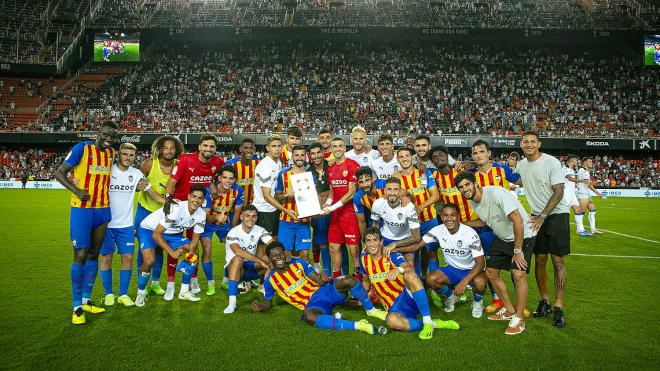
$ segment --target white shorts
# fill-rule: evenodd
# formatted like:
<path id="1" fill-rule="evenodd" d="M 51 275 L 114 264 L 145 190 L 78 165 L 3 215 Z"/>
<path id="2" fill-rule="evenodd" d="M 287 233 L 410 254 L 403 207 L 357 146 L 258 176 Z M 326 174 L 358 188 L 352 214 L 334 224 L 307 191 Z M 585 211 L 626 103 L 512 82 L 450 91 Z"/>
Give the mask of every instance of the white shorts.
<path id="1" fill-rule="evenodd" d="M 591 197 L 590 193 L 578 192 L 576 192 L 576 195 L 578 199 L 590 199 Z"/>
<path id="2" fill-rule="evenodd" d="M 579 206 L 579 202 L 578 201 L 575 193 L 574 192 L 570 192 L 568 193 L 564 193 L 564 199 L 568 202 L 569 206 Z"/>

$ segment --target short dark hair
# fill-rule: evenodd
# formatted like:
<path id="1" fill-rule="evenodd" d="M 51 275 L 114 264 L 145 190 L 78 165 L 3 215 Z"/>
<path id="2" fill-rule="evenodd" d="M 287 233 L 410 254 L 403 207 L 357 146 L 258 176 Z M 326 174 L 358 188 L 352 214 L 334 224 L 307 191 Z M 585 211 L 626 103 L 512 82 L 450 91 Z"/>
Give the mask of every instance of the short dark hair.
<path id="1" fill-rule="evenodd" d="M 218 141 L 217 137 L 215 135 L 211 134 L 202 134 L 200 138 L 199 143 L 201 143 L 208 140 L 213 140 L 216 145 L 217 145 Z"/>
<path id="2" fill-rule="evenodd" d="M 323 149 L 322 145 L 318 142 L 315 142 L 310 145 L 309 145 L 307 150 L 308 150 L 310 153 L 312 149 L 317 148 L 323 151 Z"/>
<path id="3" fill-rule="evenodd" d="M 382 235 L 380 229 L 376 227 L 370 227 L 366 229 L 364 233 L 364 241 L 366 241 L 366 236 L 369 235 L 375 235 L 380 240 L 382 240 Z"/>
<path id="4" fill-rule="evenodd" d="M 448 151 L 448 150 L 445 146 L 439 145 L 431 148 L 431 149 L 429 152 L 429 158 L 432 158 L 434 153 L 439 151 L 447 155 L 449 154 Z"/>
<path id="5" fill-rule="evenodd" d="M 489 145 L 485 140 L 481 139 L 477 139 L 471 146 L 471 148 L 475 148 L 473 147 L 484 145 L 487 151 L 490 150 L 490 146 Z"/>
<path id="6" fill-rule="evenodd" d="M 301 128 L 297 126 L 289 126 L 287 129 L 286 135 L 288 135 L 301 138 L 303 135 Z"/>
<path id="7" fill-rule="evenodd" d="M 251 143 L 251 144 L 255 145 L 255 141 L 253 139 L 249 138 L 245 138 L 241 140 L 240 145 L 242 146 L 247 143 Z"/>
<path id="8" fill-rule="evenodd" d="M 397 149 L 396 152 L 397 154 L 402 151 L 408 151 L 411 156 L 415 154 L 414 153 L 412 149 L 404 146 Z"/>
<path id="9" fill-rule="evenodd" d="M 378 139 L 377 143 L 379 143 L 383 141 L 389 141 L 393 143 L 393 137 L 389 134 L 381 134 Z"/>
<path id="10" fill-rule="evenodd" d="M 430 143 L 430 138 L 429 136 L 424 134 L 420 134 L 413 139 L 416 141 L 421 140 L 425 140 Z"/>
<path id="11" fill-rule="evenodd" d="M 243 207 L 241 213 L 243 213 L 249 211 L 253 211 L 257 213 L 258 213 L 258 211 L 257 209 L 254 205 L 250 204 Z"/>
<path id="12" fill-rule="evenodd" d="M 112 129 L 118 130 L 119 128 L 118 124 L 116 122 L 108 120 L 109 121 L 105 121 L 101 124 L 100 128 L 107 127 L 114 128 Z"/>
<path id="13" fill-rule="evenodd" d="M 536 137 L 538 139 L 540 139 L 539 133 L 533 130 L 527 130 L 522 133 L 521 138 L 525 136 L 532 135 Z"/>
<path id="14" fill-rule="evenodd" d="M 454 209 L 458 214 L 459 212 L 459 210 L 457 205 L 453 203 L 449 202 L 451 203 L 446 203 L 441 207 L 441 211 L 446 208 L 450 208 Z"/>
<path id="15" fill-rule="evenodd" d="M 323 128 L 318 134 L 319 137 L 322 134 L 332 134 L 332 131 L 328 128 Z"/>
<path id="16" fill-rule="evenodd" d="M 579 159 L 577 155 L 573 154 L 569 154 L 567 157 L 567 161 L 571 160 L 572 159 Z"/>
<path id="17" fill-rule="evenodd" d="M 336 136 L 332 138 L 331 141 L 340 141 L 345 143 L 344 139 L 343 138 L 339 136 Z"/>
<path id="18" fill-rule="evenodd" d="M 373 178 L 373 174 L 372 169 L 366 166 L 360 166 L 362 167 L 358 168 L 355 174 L 356 179 L 358 179 L 358 180 L 363 176 L 368 176 Z"/>
<path id="19" fill-rule="evenodd" d="M 306 153 L 306 149 L 304 145 L 297 145 L 292 148 L 292 155 L 293 153 L 293 152 L 301 150 Z"/>
<path id="20" fill-rule="evenodd" d="M 206 187 L 205 187 L 200 184 L 193 184 L 190 189 L 189 192 L 189 194 L 191 194 L 196 191 L 201 192 L 204 194 L 206 194 Z"/>
<path id="21" fill-rule="evenodd" d="M 457 175 L 454 180 L 454 183 L 457 187 L 463 180 L 467 180 L 473 183 L 476 183 L 476 178 L 473 172 L 465 171 Z"/>
<path id="22" fill-rule="evenodd" d="M 235 178 L 237 177 L 237 173 L 235 168 L 233 166 L 229 165 L 224 165 L 220 170 L 219 174 L 222 175 L 223 172 L 228 172 L 232 173 Z"/>
<path id="23" fill-rule="evenodd" d="M 392 176 L 391 176 L 386 180 L 385 184 L 398 184 L 400 187 L 401 183 L 401 182 L 399 178 Z"/>
<path id="24" fill-rule="evenodd" d="M 284 251 L 285 249 L 283 244 L 279 241 L 274 241 L 267 245 L 266 250 L 266 256 L 270 256 L 271 251 L 277 248 L 279 248 L 283 250 Z"/>
<path id="25" fill-rule="evenodd" d="M 581 159 L 581 163 L 584 164 L 586 161 L 591 160 L 593 159 L 590 157 L 584 157 Z"/>
<path id="26" fill-rule="evenodd" d="M 516 158 L 514 159 L 519 160 L 520 156 L 518 152 L 514 151 L 513 151 L 508 154 L 508 158 Z"/>

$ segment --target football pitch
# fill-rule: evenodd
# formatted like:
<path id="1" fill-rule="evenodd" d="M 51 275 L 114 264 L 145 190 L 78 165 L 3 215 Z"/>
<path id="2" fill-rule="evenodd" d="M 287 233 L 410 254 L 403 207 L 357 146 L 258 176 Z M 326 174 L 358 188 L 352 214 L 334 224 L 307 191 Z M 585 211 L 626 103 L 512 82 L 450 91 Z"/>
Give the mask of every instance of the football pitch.
<path id="1" fill-rule="evenodd" d="M 316 329 L 300 320 L 300 311 L 279 300 L 270 312 L 253 314 L 247 304 L 261 296 L 256 290 L 239 297 L 237 312 L 227 317 L 222 311 L 227 304 L 226 292 L 221 289 L 212 298 L 205 295 L 206 281 L 200 269 L 201 301 L 196 303 L 178 301 L 166 302 L 160 297 L 151 297 L 144 308 L 113 306 L 101 315 L 86 314 L 87 325 L 71 326 L 70 264 L 72 255 L 68 236 L 69 192 L 49 190 L 0 190 L 2 250 L 5 263 L 0 284 L 0 306 L 3 316 L 0 327 L 0 343 L 4 356 L 0 358 L 0 369 L 135 369 L 354 369 L 377 370 L 414 369 L 657 369 L 660 359 L 658 330 L 660 266 L 660 235 L 657 231 L 659 199 L 596 199 L 598 226 L 610 232 L 594 237 L 572 236 L 572 254 L 568 259 L 568 283 L 565 302 L 567 328 L 554 329 L 550 318 L 527 318 L 525 331 L 519 336 L 505 336 L 506 323 L 472 318 L 470 305 L 457 305 L 454 313 L 447 314 L 440 308 L 432 308 L 434 318 L 455 319 L 462 326 L 459 331 L 436 330 L 433 340 L 421 341 L 416 334 L 389 332 L 386 336 L 347 331 L 328 331 Z M 213 259 L 218 282 L 224 263 L 224 249 L 216 240 Z M 528 279 L 530 290 L 528 308 L 533 311 L 539 296 L 532 273 Z M 365 317 L 364 311 L 338 307 L 344 318 L 357 320 Z M 100 302 L 103 294 L 99 276 L 94 289 L 93 300 Z M 118 286 L 119 259 L 115 256 L 115 290 Z M 134 274 L 129 294 L 135 299 L 136 279 Z M 164 271 L 160 283 L 165 284 L 166 275 Z M 373 324 L 385 324 L 370 318 Z"/>
<path id="2" fill-rule="evenodd" d="M 124 53 L 118 54 L 113 54 L 109 56 L 109 62 L 140 62 L 140 47 L 139 43 L 125 43 L 124 46 Z M 103 43 L 94 43 L 94 55 L 93 60 L 96 62 L 105 62 L 103 59 Z"/>

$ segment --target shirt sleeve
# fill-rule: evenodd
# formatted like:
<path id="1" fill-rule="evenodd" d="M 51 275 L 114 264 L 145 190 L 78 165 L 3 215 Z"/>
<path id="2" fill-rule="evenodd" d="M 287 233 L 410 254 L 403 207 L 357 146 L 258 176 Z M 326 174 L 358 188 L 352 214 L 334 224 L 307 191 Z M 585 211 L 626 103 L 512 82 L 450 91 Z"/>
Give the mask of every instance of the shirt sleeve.
<path id="1" fill-rule="evenodd" d="M 364 214 L 364 205 L 363 205 L 361 200 L 362 196 L 361 192 L 356 192 L 356 193 L 353 197 L 353 202 L 354 206 L 355 214 Z"/>
<path id="2" fill-rule="evenodd" d="M 473 258 L 479 257 L 480 256 L 484 256 L 483 247 L 482 249 L 481 241 L 478 235 L 475 231 L 471 231 L 471 234 L 469 246 L 470 247 Z"/>
<path id="3" fill-rule="evenodd" d="M 264 166 L 259 167 L 259 165 L 256 169 L 255 173 L 255 177 L 256 179 L 257 177 L 261 184 L 261 187 L 271 187 L 272 180 L 272 176 L 273 176 L 268 167 Z"/>
<path id="4" fill-rule="evenodd" d="M 302 259 L 295 259 L 295 261 L 301 264 L 303 268 L 305 275 L 307 275 L 309 277 L 312 273 L 316 273 L 316 272 L 312 266 L 309 263 Z"/>
<path id="5" fill-rule="evenodd" d="M 519 174 L 512 169 L 511 168 L 511 167 L 505 164 L 500 165 L 504 170 L 506 180 L 512 183 L 514 183 L 520 179 L 520 174 Z"/>
<path id="6" fill-rule="evenodd" d="M 275 189 L 277 191 L 283 192 L 284 191 L 283 172 L 279 172 L 277 176 L 277 181 Z"/>
<path id="7" fill-rule="evenodd" d="M 359 167 L 359 164 L 356 162 L 352 160 L 351 161 L 349 172 L 349 177 L 348 179 L 349 183 L 357 183 L 357 180 L 356 173 Z"/>
<path id="8" fill-rule="evenodd" d="M 432 187 L 437 187 L 437 183 L 433 175 L 433 173 L 432 171 L 427 169 L 426 173 L 427 183 L 427 189 L 434 188 Z"/>
<path id="9" fill-rule="evenodd" d="M 564 177 L 562 173 L 561 164 L 557 159 L 553 158 L 552 165 L 551 163 L 550 170 L 550 183 L 551 185 L 562 184 L 564 183 Z"/>
<path id="10" fill-rule="evenodd" d="M 170 213 L 169 215 L 165 215 L 163 220 L 160 221 L 159 225 L 163 226 L 164 228 L 168 229 L 172 228 L 172 221 L 176 220 L 181 209 L 180 205 L 178 203 L 177 205 L 173 204 L 171 206 Z"/>
<path id="11" fill-rule="evenodd" d="M 514 196 L 507 191 L 500 187 L 497 187 L 495 192 L 493 194 L 496 199 L 500 204 L 507 218 L 509 214 L 518 209 L 513 199 Z"/>
<path id="12" fill-rule="evenodd" d="M 237 193 L 237 198 L 236 198 L 234 206 L 242 206 L 244 203 L 244 192 L 242 188 L 242 187 L 238 186 L 240 187 L 236 187 Z"/>
<path id="13" fill-rule="evenodd" d="M 187 156 L 181 156 L 179 160 L 176 164 L 172 170 L 171 177 L 171 178 L 176 180 L 178 181 L 183 178 L 187 164 L 186 163 Z"/>
<path id="14" fill-rule="evenodd" d="M 74 167 L 79 164 L 81 159 L 84 152 L 84 148 L 87 144 L 86 142 L 82 142 L 77 144 L 71 149 L 71 150 L 66 157 L 64 161 L 68 166 Z"/>
<path id="15" fill-rule="evenodd" d="M 272 274 L 267 277 L 266 278 L 264 282 L 264 300 L 269 300 L 273 299 L 275 292 L 270 281 Z"/>
<path id="16" fill-rule="evenodd" d="M 380 211 L 378 206 L 375 202 L 372 206 L 371 213 L 371 219 L 375 221 L 379 221 L 381 218 Z"/>
<path id="17" fill-rule="evenodd" d="M 271 235 L 268 231 L 264 230 L 259 239 L 260 239 L 262 243 L 267 244 L 269 244 L 273 239 Z"/>
<path id="18" fill-rule="evenodd" d="M 395 264 L 398 266 L 400 266 L 406 262 L 406 260 L 402 254 L 397 252 L 395 252 L 390 254 L 390 260 Z"/>
<path id="19" fill-rule="evenodd" d="M 409 226 L 410 229 L 416 229 L 420 228 L 420 225 L 419 218 L 414 207 L 411 202 L 407 207 Z"/>
<path id="20" fill-rule="evenodd" d="M 193 229 L 193 233 L 200 234 L 202 234 L 203 233 L 205 228 L 206 214 L 204 212 L 203 216 L 201 215 L 196 218 L 198 219 Z"/>
<path id="21" fill-rule="evenodd" d="M 432 232 L 430 231 L 428 232 L 422 236 L 423 241 L 427 244 L 436 243 L 440 242 L 439 241 L 434 234 L 430 233 Z"/>

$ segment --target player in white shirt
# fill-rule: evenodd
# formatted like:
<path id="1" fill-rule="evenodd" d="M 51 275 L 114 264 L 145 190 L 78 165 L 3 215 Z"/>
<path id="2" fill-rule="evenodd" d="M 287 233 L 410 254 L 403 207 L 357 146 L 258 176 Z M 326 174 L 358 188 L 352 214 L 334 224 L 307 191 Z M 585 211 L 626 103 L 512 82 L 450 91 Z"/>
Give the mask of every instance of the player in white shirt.
<path id="1" fill-rule="evenodd" d="M 582 166 L 577 173 L 577 180 L 578 180 L 576 193 L 581 211 L 589 211 L 588 218 L 591 230 L 591 234 L 602 234 L 602 232 L 596 228 L 596 210 L 595 205 L 591 197 L 591 192 L 593 192 L 600 198 L 605 199 L 605 197 L 592 185 L 590 177 L 590 171 L 593 167 L 593 159 L 586 157 L 582 159 Z"/>
<path id="2" fill-rule="evenodd" d="M 574 170 L 578 162 L 578 157 L 574 155 L 568 155 L 566 162 L 566 166 L 563 168 L 564 182 L 564 193 L 563 197 L 574 211 L 574 217 L 576 224 L 577 233 L 582 236 L 589 236 L 590 234 L 585 231 L 583 221 L 584 213 L 580 207 L 576 194 L 576 185 L 580 182 L 576 175 L 575 170 Z"/>
<path id="3" fill-rule="evenodd" d="M 276 238 L 277 231 L 280 212 L 291 212 L 290 210 L 286 210 L 275 197 L 275 191 L 278 175 L 282 169 L 280 158 L 282 147 L 281 137 L 277 135 L 272 135 L 268 137 L 266 147 L 268 155 L 261 160 L 254 170 L 255 175 L 254 184 L 254 197 L 252 205 L 254 205 L 258 211 L 257 225 L 261 226 Z M 295 218 L 294 214 L 291 218 Z"/>
<path id="4" fill-rule="evenodd" d="M 136 191 L 147 191 L 153 199 L 165 201 L 162 197 L 153 190 L 140 170 L 131 166 L 134 161 L 137 148 L 131 143 L 122 143 L 119 149 L 119 161 L 112 166 L 111 178 L 109 188 L 109 199 L 112 218 L 108 226 L 100 252 L 101 257 L 100 274 L 105 293 L 104 306 L 111 306 L 115 304 L 115 298 L 112 279 L 112 262 L 115 249 L 121 256 L 120 287 L 117 301 L 125 306 L 133 306 L 134 302 L 127 293 L 132 273 L 132 262 L 135 244 L 135 232 L 133 226 L 133 214 L 134 198 Z"/>
<path id="5" fill-rule="evenodd" d="M 394 252 L 398 252 L 406 255 L 406 259 L 411 262 L 415 256 L 416 269 L 419 264 L 415 252 L 420 248 L 416 245 L 421 240 L 419 219 L 412 201 L 405 206 L 402 207 L 400 179 L 392 177 L 386 180 L 384 197 L 377 200 L 373 203 L 371 211 L 372 226 L 381 228 L 380 229 L 385 246 L 385 255 L 389 255 Z"/>
<path id="6" fill-rule="evenodd" d="M 378 152 L 380 153 L 380 157 L 371 160 L 368 166 L 371 168 L 375 175 L 374 183 L 377 187 L 382 188 L 382 186 L 389 177 L 396 171 L 400 171 L 401 169 L 395 154 L 394 151 L 393 139 L 391 135 L 387 134 L 382 134 L 378 140 Z"/>
<path id="7" fill-rule="evenodd" d="M 423 236 L 418 245 L 423 246 L 429 243 L 439 243 L 445 261 L 447 265 L 430 273 L 426 281 L 430 287 L 446 297 L 445 302 L 445 312 L 452 312 L 457 298 L 465 293 L 466 288 L 469 284 L 473 290 L 472 317 L 481 319 L 483 312 L 483 296 L 486 290 L 488 280 L 485 271 L 485 259 L 480 239 L 476 231 L 469 226 L 459 223 L 459 213 L 458 208 L 455 204 L 449 203 L 442 206 L 441 213 L 442 224 L 433 228 Z M 453 290 L 449 287 L 453 285 Z"/>
<path id="8" fill-rule="evenodd" d="M 267 230 L 255 224 L 257 220 L 257 209 L 252 205 L 247 205 L 242 210 L 240 218 L 242 223 L 231 229 L 227 235 L 225 246 L 226 248 L 226 258 L 225 273 L 229 280 L 228 296 L 229 300 L 229 304 L 224 310 L 224 314 L 230 314 L 234 312 L 236 308 L 236 296 L 238 293 L 238 282 L 251 280 L 260 278 L 270 267 L 269 261 L 266 257 L 263 247 L 275 240 Z"/>
<path id="9" fill-rule="evenodd" d="M 372 149 L 371 147 L 366 145 L 366 131 L 361 126 L 357 126 L 352 129 L 350 139 L 353 149 L 345 153 L 346 157 L 355 161 L 362 166 L 369 166 L 372 161 L 377 159 L 381 156 L 377 149 Z"/>
<path id="10" fill-rule="evenodd" d="M 188 197 L 188 201 L 173 203 L 170 207 L 170 212 L 166 215 L 162 207 L 145 218 L 140 224 L 138 231 L 138 236 L 140 243 L 140 251 L 143 257 L 143 262 L 138 279 L 138 292 L 135 305 L 141 307 L 145 305 L 146 299 L 146 287 L 155 258 L 154 250 L 156 246 L 160 247 L 172 257 L 178 259 L 183 252 L 194 254 L 200 241 L 200 237 L 204 230 L 206 219 L 206 213 L 202 207 L 205 200 L 205 187 L 198 185 L 192 185 Z M 182 300 L 197 301 L 202 300 L 190 291 L 190 285 L 191 275 L 184 274 L 178 298 Z M 193 227 L 192 239 L 188 240 L 182 233 Z M 164 299 L 169 300 L 173 298 L 166 295 Z"/>

